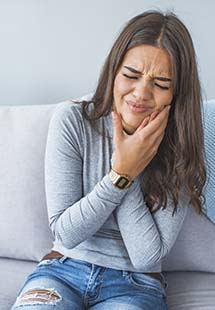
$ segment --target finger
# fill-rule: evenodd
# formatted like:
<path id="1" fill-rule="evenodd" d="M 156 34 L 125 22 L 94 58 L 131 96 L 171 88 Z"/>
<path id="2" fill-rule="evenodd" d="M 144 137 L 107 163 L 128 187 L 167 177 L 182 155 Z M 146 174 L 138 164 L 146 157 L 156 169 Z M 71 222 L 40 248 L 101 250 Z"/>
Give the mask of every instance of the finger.
<path id="1" fill-rule="evenodd" d="M 163 126 L 163 128 L 159 128 L 159 130 L 154 133 L 150 138 L 150 140 L 153 146 L 157 147 L 158 148 L 163 139 L 165 135 L 165 131 L 166 127 Z"/>
<path id="2" fill-rule="evenodd" d="M 115 111 L 112 111 L 113 128 L 113 139 L 115 143 L 116 143 L 122 139 L 123 135 L 123 128 L 121 118 L 119 114 Z"/>
<path id="3" fill-rule="evenodd" d="M 159 111 L 156 111 L 151 114 L 149 122 L 156 118 L 156 117 L 159 113 Z"/>
<path id="4" fill-rule="evenodd" d="M 163 140 L 165 135 L 165 131 L 164 131 L 158 136 L 157 137 L 155 141 L 155 144 L 157 145 L 158 149 L 160 145 Z"/>
<path id="5" fill-rule="evenodd" d="M 138 131 L 147 126 L 149 122 L 153 120 L 159 113 L 159 111 L 154 111 L 152 114 L 145 118 L 141 124 L 137 129 L 136 131 Z"/>
<path id="6" fill-rule="evenodd" d="M 145 118 L 137 129 L 136 132 L 140 130 L 146 126 L 147 126 L 148 122 L 149 124 L 150 116 L 149 116 Z"/>
<path id="7" fill-rule="evenodd" d="M 151 144 L 151 151 L 150 155 L 151 159 L 157 154 L 162 141 L 164 137 L 164 133 L 163 133 L 157 137 L 155 141 Z"/>
<path id="8" fill-rule="evenodd" d="M 154 142 L 156 145 L 157 141 L 159 141 L 160 137 L 162 137 L 161 140 L 164 137 L 166 128 L 167 126 L 167 121 L 165 120 L 157 130 L 152 134 L 151 133 L 150 140 Z"/>
<path id="9" fill-rule="evenodd" d="M 144 135 L 147 136 L 152 134 L 157 131 L 160 127 L 166 127 L 166 123 L 167 124 L 170 107 L 168 106 L 167 106 L 158 114 L 156 118 L 155 118 L 151 121 L 150 121 L 146 127 L 142 128 L 142 131 L 144 131 Z"/>

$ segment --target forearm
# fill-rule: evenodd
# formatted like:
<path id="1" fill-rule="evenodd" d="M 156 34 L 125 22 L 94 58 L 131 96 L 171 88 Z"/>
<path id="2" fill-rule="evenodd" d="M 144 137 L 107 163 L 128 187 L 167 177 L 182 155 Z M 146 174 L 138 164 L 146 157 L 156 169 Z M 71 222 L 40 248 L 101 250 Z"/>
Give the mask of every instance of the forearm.
<path id="1" fill-rule="evenodd" d="M 172 217 L 173 207 L 169 204 L 165 210 L 158 210 L 153 216 L 144 202 L 143 194 L 139 184 L 136 183 L 134 190 L 130 193 L 126 195 L 121 204 L 115 211 L 117 220 L 121 234 L 129 255 L 131 261 L 136 268 L 140 268 L 143 266 L 154 264 L 167 254 L 174 243 L 177 236 L 181 228 L 186 212 L 186 207 L 179 208 L 179 212 Z"/>
<path id="2" fill-rule="evenodd" d="M 87 239 L 98 231 L 116 207 L 120 205 L 124 195 L 126 195 L 127 190 L 120 190 L 114 187 L 111 182 L 108 175 L 99 182 L 91 192 L 84 197 L 75 202 L 74 204 L 68 207 L 64 211 L 58 212 L 53 212 L 49 209 L 50 221 L 50 225 L 53 233 L 56 239 L 61 241 L 64 246 L 68 248 L 72 248 L 79 244 L 83 241 Z"/>

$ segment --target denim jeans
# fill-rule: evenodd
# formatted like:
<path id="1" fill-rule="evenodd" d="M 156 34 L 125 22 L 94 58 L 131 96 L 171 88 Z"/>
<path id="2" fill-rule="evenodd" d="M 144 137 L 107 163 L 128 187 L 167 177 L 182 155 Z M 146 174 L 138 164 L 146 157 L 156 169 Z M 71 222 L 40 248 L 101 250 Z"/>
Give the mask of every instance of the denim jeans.
<path id="1" fill-rule="evenodd" d="M 147 310 L 167 310 L 166 299 L 166 282 L 162 285 L 160 281 L 145 274 L 141 273 L 119 270 L 103 267 L 80 260 L 65 257 L 44 260 L 40 262 L 32 273 L 28 275 L 19 293 L 15 303 L 11 309 L 22 310 L 26 309 L 33 310 L 80 310 L 84 309 L 99 310 L 138 310 L 142 309 Z"/>

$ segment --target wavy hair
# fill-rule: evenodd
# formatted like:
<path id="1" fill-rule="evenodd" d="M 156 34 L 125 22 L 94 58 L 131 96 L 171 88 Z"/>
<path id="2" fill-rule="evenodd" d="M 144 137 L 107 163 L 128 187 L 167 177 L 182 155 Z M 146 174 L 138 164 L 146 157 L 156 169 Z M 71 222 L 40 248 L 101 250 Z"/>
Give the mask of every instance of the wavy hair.
<path id="1" fill-rule="evenodd" d="M 186 27 L 173 12 L 163 13 L 159 11 L 147 11 L 132 18 L 125 26 L 113 45 L 107 57 L 101 72 L 95 92 L 91 101 L 83 101 L 83 115 L 94 127 L 98 118 L 108 115 L 111 111 L 113 103 L 113 87 L 115 78 L 125 55 L 129 49 L 139 45 L 145 44 L 164 49 L 169 53 L 171 59 L 173 71 L 173 97 L 167 126 L 164 137 L 160 145 L 156 155 L 144 170 L 143 190 L 145 194 L 145 200 L 152 213 L 162 207 L 166 208 L 168 198 L 172 199 L 174 207 L 173 213 L 176 211 L 181 192 L 185 193 L 193 206 L 198 213 L 202 212 L 202 207 L 204 199 L 202 192 L 206 179 L 206 173 L 204 147 L 204 141 L 202 121 L 202 105 L 201 90 L 197 67 L 196 57 L 192 39 Z M 93 101 L 94 107 L 90 114 L 88 107 Z"/>

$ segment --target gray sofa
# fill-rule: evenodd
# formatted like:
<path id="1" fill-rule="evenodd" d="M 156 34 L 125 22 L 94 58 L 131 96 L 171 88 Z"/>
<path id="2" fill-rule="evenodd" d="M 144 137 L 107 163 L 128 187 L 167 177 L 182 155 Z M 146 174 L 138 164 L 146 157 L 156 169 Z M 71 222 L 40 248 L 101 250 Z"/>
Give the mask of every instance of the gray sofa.
<path id="1" fill-rule="evenodd" d="M 49 230 L 44 185 L 44 157 L 49 121 L 56 105 L 19 106 L 0 106 L 0 113 L 0 189 L 0 310 L 8 310 L 14 302 L 19 289 L 27 274 L 33 270 L 37 263 L 52 247 L 52 236 Z M 170 310 L 215 310 L 215 225 L 208 217 L 196 214 L 194 210 L 190 208 L 182 229 L 171 251 L 163 262 L 163 269 L 168 281 L 168 304 Z M 205 116 L 206 131 L 215 125 L 215 102 L 210 101 L 207 105 Z M 206 139 L 212 139 L 206 142 L 209 148 L 208 152 L 215 150 L 215 138 L 211 135 L 206 135 Z M 209 181 L 208 186 L 210 193 L 215 193 L 215 185 Z M 208 213 L 211 219 L 215 212 L 210 207 Z M 215 165 L 209 170 L 214 173 Z M 211 202 L 215 204 L 215 196 Z"/>

